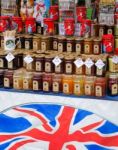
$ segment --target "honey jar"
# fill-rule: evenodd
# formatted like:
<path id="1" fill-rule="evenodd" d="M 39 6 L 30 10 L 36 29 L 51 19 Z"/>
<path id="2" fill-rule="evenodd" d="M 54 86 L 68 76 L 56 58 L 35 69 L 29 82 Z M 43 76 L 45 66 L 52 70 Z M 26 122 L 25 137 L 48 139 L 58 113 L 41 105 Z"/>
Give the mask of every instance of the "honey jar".
<path id="1" fill-rule="evenodd" d="M 18 72 L 18 71 L 14 73 L 13 78 L 13 88 L 18 90 L 22 90 L 23 88 L 23 73 L 22 72 Z"/>
<path id="2" fill-rule="evenodd" d="M 93 54 L 97 55 L 101 54 L 101 38 L 94 38 L 93 41 Z"/>
<path id="3" fill-rule="evenodd" d="M 0 70 L 0 87 L 3 87 L 4 83 L 4 70 Z"/>
<path id="4" fill-rule="evenodd" d="M 7 68 L 7 61 L 5 57 L 6 55 L 6 53 L 2 51 L 0 51 L 0 69 L 4 69 Z"/>
<path id="5" fill-rule="evenodd" d="M 49 37 L 47 36 L 42 36 L 41 39 L 41 50 L 45 51 L 48 50 L 49 50 L 49 43 L 50 45 L 49 41 Z"/>
<path id="6" fill-rule="evenodd" d="M 44 67 L 45 55 L 43 54 L 36 54 L 35 57 L 35 71 L 38 72 L 43 72 L 44 71 Z"/>
<path id="7" fill-rule="evenodd" d="M 75 52 L 79 53 L 77 54 L 82 54 L 83 47 L 84 45 L 83 46 L 84 42 L 83 38 L 75 38 Z"/>
<path id="8" fill-rule="evenodd" d="M 73 76 L 71 75 L 63 75 L 63 93 L 66 94 L 70 95 L 73 94 Z"/>
<path id="9" fill-rule="evenodd" d="M 33 80 L 33 74 L 29 72 L 25 72 L 27 73 L 24 73 L 23 78 L 23 89 L 26 90 L 32 90 Z"/>
<path id="10" fill-rule="evenodd" d="M 95 83 L 95 96 L 98 97 L 104 97 L 106 94 L 106 79 L 104 78 L 96 78 Z"/>
<path id="11" fill-rule="evenodd" d="M 93 52 L 93 39 L 91 38 L 87 38 L 85 39 L 84 40 L 84 54 L 92 54 Z"/>
<path id="12" fill-rule="evenodd" d="M 58 36 L 54 36 L 53 39 L 53 50 L 57 51 L 58 49 Z"/>
<path id="13" fill-rule="evenodd" d="M 45 73 L 43 76 L 43 91 L 47 92 L 51 92 L 52 90 L 52 74 L 50 73 Z"/>
<path id="14" fill-rule="evenodd" d="M 66 46 L 66 51 L 69 52 L 74 52 L 75 50 L 75 42 L 74 38 L 70 37 L 71 38 L 67 38 L 66 41 L 67 41 Z"/>
<path id="15" fill-rule="evenodd" d="M 109 61 L 109 71 L 115 73 L 117 73 L 118 71 L 118 63 L 116 62 L 114 62 L 114 60 L 115 56 L 111 55 L 111 57 L 110 55 L 108 59 Z"/>
<path id="16" fill-rule="evenodd" d="M 118 95 L 118 74 L 114 73 L 110 73 L 108 76 L 108 94 L 112 96 L 114 96 Z"/>
<path id="17" fill-rule="evenodd" d="M 54 63 L 53 65 L 52 61 L 54 57 L 53 55 L 46 55 L 45 58 L 45 72 L 48 73 L 53 73 L 54 71 Z"/>
<path id="18" fill-rule="evenodd" d="M 65 72 L 65 74 L 73 74 L 74 72 L 74 66 L 75 68 L 74 63 L 74 57 L 70 56 L 66 56 L 64 60 Z"/>
<path id="19" fill-rule="evenodd" d="M 80 96 L 84 95 L 84 77 L 82 76 L 74 75 L 73 78 L 74 86 L 74 90 L 73 91 L 74 95 L 76 95 Z"/>
<path id="20" fill-rule="evenodd" d="M 57 74 L 63 74 L 64 72 L 64 58 L 63 54 L 59 54 L 58 57 L 61 61 L 60 64 L 56 65 L 54 65 L 54 72 Z"/>
<path id="21" fill-rule="evenodd" d="M 59 38 L 58 36 L 58 50 L 59 52 L 63 52 L 66 51 L 66 40 L 64 36 L 60 36 Z"/>
<path id="22" fill-rule="evenodd" d="M 4 88 L 13 88 L 13 71 L 12 70 L 8 71 L 9 70 L 5 71 L 4 78 Z"/>
<path id="23" fill-rule="evenodd" d="M 95 78 L 92 76 L 86 76 L 85 78 L 84 91 L 85 95 L 88 96 L 94 96 L 94 92 L 95 82 Z"/>
<path id="24" fill-rule="evenodd" d="M 33 50 L 39 50 L 41 47 L 40 42 L 41 44 L 41 38 L 38 36 L 33 36 Z"/>
<path id="25" fill-rule="evenodd" d="M 33 78 L 33 90 L 36 91 L 41 91 L 43 88 L 43 81 L 42 83 L 43 79 L 43 74 L 41 73 L 34 73 Z"/>
<path id="26" fill-rule="evenodd" d="M 33 40 L 32 36 L 28 35 L 26 35 L 25 38 L 25 49 L 28 50 L 33 49 Z"/>
<path id="27" fill-rule="evenodd" d="M 84 62 L 83 57 L 79 56 L 77 58 L 76 56 L 74 63 L 75 61 L 75 73 L 76 75 L 80 75 L 84 74 Z"/>
<path id="28" fill-rule="evenodd" d="M 55 94 L 56 93 L 62 92 L 62 75 L 60 74 L 54 74 L 52 80 L 52 90 Z"/>

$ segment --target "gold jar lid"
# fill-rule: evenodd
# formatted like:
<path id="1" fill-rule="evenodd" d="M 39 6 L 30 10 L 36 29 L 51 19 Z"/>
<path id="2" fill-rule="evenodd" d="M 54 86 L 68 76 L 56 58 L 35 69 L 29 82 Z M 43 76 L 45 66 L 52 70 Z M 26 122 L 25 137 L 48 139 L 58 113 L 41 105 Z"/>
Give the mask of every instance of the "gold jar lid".
<path id="1" fill-rule="evenodd" d="M 44 40 L 47 39 L 45 40 L 49 39 L 49 36 L 43 36 L 40 38 Z"/>
<path id="2" fill-rule="evenodd" d="M 68 41 L 74 41 L 75 40 L 74 37 L 69 37 L 65 39 Z"/>
<path id="3" fill-rule="evenodd" d="M 30 35 L 25 35 L 25 38 L 32 38 L 32 36 Z"/>
<path id="4" fill-rule="evenodd" d="M 43 54 L 37 54 L 39 55 L 35 54 L 35 57 L 38 58 L 44 58 L 46 56 Z"/>
<path id="5" fill-rule="evenodd" d="M 65 56 L 65 60 L 73 60 L 75 58 L 72 56 Z"/>
<path id="6" fill-rule="evenodd" d="M 45 59 L 53 59 L 55 57 L 52 55 L 45 55 Z"/>
<path id="7" fill-rule="evenodd" d="M 84 39 L 85 38 L 79 37 L 75 37 L 75 41 L 83 41 Z"/>
<path id="8" fill-rule="evenodd" d="M 92 39 L 94 40 L 92 41 L 99 42 L 101 41 L 101 38 L 99 37 L 97 37 Z"/>
<path id="9" fill-rule="evenodd" d="M 89 42 L 93 40 L 93 38 L 86 38 L 83 40 L 87 42 L 88 41 Z"/>
<path id="10" fill-rule="evenodd" d="M 58 40 L 66 40 L 65 36 L 60 36 L 59 35 Z"/>

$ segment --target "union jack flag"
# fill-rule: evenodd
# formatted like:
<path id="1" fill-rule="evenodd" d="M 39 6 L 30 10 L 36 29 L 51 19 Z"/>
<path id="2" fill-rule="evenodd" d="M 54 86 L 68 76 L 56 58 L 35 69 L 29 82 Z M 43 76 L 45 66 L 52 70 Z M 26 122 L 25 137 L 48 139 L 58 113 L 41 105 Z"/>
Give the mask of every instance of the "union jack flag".
<path id="1" fill-rule="evenodd" d="M 102 118 L 90 112 L 83 110 L 72 108 L 72 107 L 56 105 L 46 104 L 26 104 L 28 105 L 18 106 L 8 110 L 1 114 L 0 115 L 0 150 L 118 150 L 118 126 L 117 126 Z"/>

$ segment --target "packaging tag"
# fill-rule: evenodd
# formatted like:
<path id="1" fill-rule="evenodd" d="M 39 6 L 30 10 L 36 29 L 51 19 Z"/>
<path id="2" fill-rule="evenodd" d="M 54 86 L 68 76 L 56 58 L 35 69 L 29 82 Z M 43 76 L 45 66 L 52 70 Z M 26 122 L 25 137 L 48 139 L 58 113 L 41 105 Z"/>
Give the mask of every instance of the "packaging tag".
<path id="1" fill-rule="evenodd" d="M 74 65 L 75 64 L 77 68 L 81 68 L 79 67 L 83 66 L 84 63 L 82 59 L 80 58 L 78 58 L 78 59 L 74 61 Z"/>
<path id="2" fill-rule="evenodd" d="M 94 64 L 94 63 L 89 57 L 85 62 L 85 66 L 89 68 L 91 68 Z"/>
<path id="3" fill-rule="evenodd" d="M 57 55 L 52 61 L 55 65 L 56 66 L 58 66 L 62 61 Z"/>
<path id="4" fill-rule="evenodd" d="M 10 62 L 15 58 L 13 54 L 12 53 L 8 53 L 8 55 L 4 58 L 6 58 L 8 62 Z"/>
<path id="5" fill-rule="evenodd" d="M 33 58 L 29 55 L 27 55 L 24 59 L 24 61 L 28 64 L 30 64 L 33 60 Z"/>
<path id="6" fill-rule="evenodd" d="M 118 56 L 113 56 L 112 61 L 113 63 L 117 64 L 118 62 Z"/>
<path id="7" fill-rule="evenodd" d="M 97 60 L 97 62 L 95 64 L 95 65 L 98 69 L 102 69 L 105 65 L 103 61 L 101 59 Z"/>

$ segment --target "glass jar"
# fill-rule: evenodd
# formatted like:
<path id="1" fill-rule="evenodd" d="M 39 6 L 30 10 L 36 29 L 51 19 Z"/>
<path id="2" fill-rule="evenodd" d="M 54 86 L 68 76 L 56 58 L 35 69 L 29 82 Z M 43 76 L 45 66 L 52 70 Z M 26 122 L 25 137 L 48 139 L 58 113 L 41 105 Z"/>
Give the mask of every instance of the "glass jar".
<path id="1" fill-rule="evenodd" d="M 34 73 L 33 78 L 33 90 L 36 91 L 42 91 L 43 87 L 43 74 L 41 73 Z"/>
<path id="2" fill-rule="evenodd" d="M 35 71 L 38 72 L 43 72 L 44 71 L 44 67 L 45 55 L 43 54 L 38 54 L 36 55 L 35 56 Z"/>
<path id="3" fill-rule="evenodd" d="M 6 70 L 8 71 L 5 71 L 4 78 L 4 88 L 13 88 L 13 71 L 12 70 L 10 71 Z"/>
<path id="4" fill-rule="evenodd" d="M 104 78 L 96 78 L 95 83 L 95 96 L 98 97 L 104 97 L 106 94 L 106 79 Z"/>
<path id="5" fill-rule="evenodd" d="M 32 56 L 33 61 L 29 63 L 26 63 L 26 70 L 30 72 L 30 71 L 34 71 L 35 69 L 35 55 L 34 54 L 30 54 L 31 58 Z"/>
<path id="6" fill-rule="evenodd" d="M 114 73 L 118 73 L 118 63 L 116 63 L 113 61 L 113 57 L 114 57 L 112 54 L 111 57 L 110 55 L 108 59 L 109 61 L 109 71 Z"/>
<path id="7" fill-rule="evenodd" d="M 107 34 L 113 34 L 114 36 L 114 26 L 107 26 Z"/>
<path id="8" fill-rule="evenodd" d="M 104 25 L 99 25 L 99 37 L 102 37 L 105 33 L 106 35 L 106 26 Z"/>
<path id="9" fill-rule="evenodd" d="M 101 52 L 101 46 L 102 42 L 101 44 L 101 38 L 94 38 L 93 41 L 93 54 L 97 55 L 101 54 L 102 50 Z"/>
<path id="10" fill-rule="evenodd" d="M 70 56 L 66 56 L 64 60 L 65 72 L 65 74 L 73 74 L 75 69 L 74 66 L 75 68 L 74 63 L 74 57 Z"/>
<path id="11" fill-rule="evenodd" d="M 23 66 L 23 51 L 21 50 L 17 52 L 18 61 L 18 65 L 17 63 L 18 68 L 24 67 Z"/>
<path id="12" fill-rule="evenodd" d="M 75 66 L 75 74 L 78 75 L 84 75 L 84 62 L 83 57 L 79 56 L 75 58 L 75 62 L 78 61 L 76 65 Z"/>
<path id="13" fill-rule="evenodd" d="M 52 74 L 50 73 L 44 73 L 43 78 L 43 91 L 46 92 L 51 92 L 52 90 Z"/>
<path id="14" fill-rule="evenodd" d="M 64 58 L 63 54 L 59 54 L 58 56 L 61 61 L 62 62 L 58 65 L 55 65 L 54 68 L 54 72 L 57 74 L 63 74 L 64 72 Z"/>
<path id="15" fill-rule="evenodd" d="M 52 61 L 54 57 L 53 55 L 46 55 L 45 58 L 45 72 L 48 73 L 53 73 L 54 71 L 54 63 L 53 65 Z"/>
<path id="16" fill-rule="evenodd" d="M 55 94 L 56 93 L 62 92 L 62 74 L 54 74 L 52 80 L 52 90 Z"/>
<path id="17" fill-rule="evenodd" d="M 63 75 L 63 93 L 66 94 L 70 95 L 73 94 L 73 76 L 71 75 Z"/>
<path id="18" fill-rule="evenodd" d="M 80 96 L 84 95 L 84 77 L 82 76 L 74 75 L 73 78 L 74 86 L 74 90 L 73 91 L 74 95 L 76 95 Z"/>
<path id="19" fill-rule="evenodd" d="M 0 70 L 0 87 L 3 87 L 4 85 L 4 70 Z"/>
<path id="20" fill-rule="evenodd" d="M 32 90 L 33 80 L 33 74 L 29 72 L 25 72 L 27 73 L 24 73 L 23 78 L 23 89 L 26 90 Z"/>
<path id="21" fill-rule="evenodd" d="M 75 50 L 75 42 L 74 38 L 67 38 L 66 41 L 67 41 L 66 46 L 66 51 L 69 52 L 74 52 Z"/>
<path id="22" fill-rule="evenodd" d="M 91 38 L 87 38 L 85 39 L 84 40 L 84 54 L 92 54 L 93 52 L 93 39 Z"/>
<path id="23" fill-rule="evenodd" d="M 32 36 L 28 35 L 26 35 L 25 38 L 25 49 L 28 50 L 33 49 L 33 40 Z"/>
<path id="24" fill-rule="evenodd" d="M 18 50 L 19 49 L 24 49 L 25 47 L 25 39 L 24 35 L 22 35 L 18 34 L 17 36 L 18 38 L 16 40 Z"/>
<path id="25" fill-rule="evenodd" d="M 49 50 L 49 37 L 47 36 L 42 36 L 41 39 L 41 50 L 45 51 L 48 50 Z"/>
<path id="26" fill-rule="evenodd" d="M 4 69 L 7 68 L 7 61 L 5 57 L 6 55 L 6 53 L 2 51 L 0 51 L 0 69 Z"/>
<path id="27" fill-rule="evenodd" d="M 14 73 L 13 78 L 13 88 L 18 90 L 22 90 L 23 88 L 23 76 L 22 72 L 19 71 L 18 73 L 18 71 Z"/>
<path id="28" fill-rule="evenodd" d="M 58 36 L 58 52 L 62 52 L 66 51 L 66 38 L 64 36 L 60 36 L 59 38 Z"/>
<path id="29" fill-rule="evenodd" d="M 58 49 L 58 36 L 54 36 L 53 39 L 53 50 L 57 51 Z"/>
<path id="30" fill-rule="evenodd" d="M 79 53 L 77 54 L 82 54 L 82 51 L 84 46 L 84 42 L 83 38 L 75 38 L 75 52 Z"/>
<path id="31" fill-rule="evenodd" d="M 40 46 L 41 42 L 41 38 L 38 36 L 33 36 L 33 50 L 39 50 L 41 48 L 41 44 Z"/>

